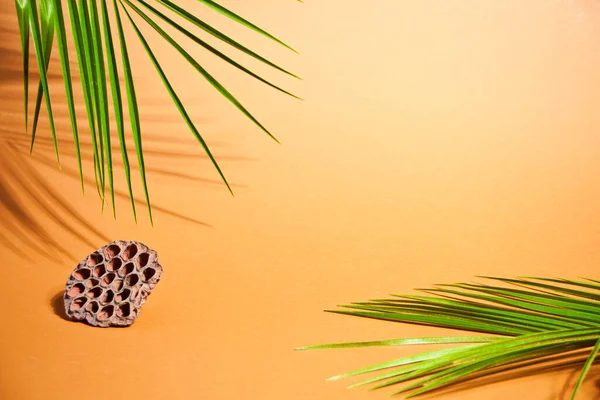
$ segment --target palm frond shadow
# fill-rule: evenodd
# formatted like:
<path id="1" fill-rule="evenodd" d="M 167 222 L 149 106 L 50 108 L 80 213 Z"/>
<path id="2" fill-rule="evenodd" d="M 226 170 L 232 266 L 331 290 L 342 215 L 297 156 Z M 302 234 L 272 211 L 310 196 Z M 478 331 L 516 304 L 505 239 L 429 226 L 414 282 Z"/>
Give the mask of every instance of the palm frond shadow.
<path id="1" fill-rule="evenodd" d="M 61 257 L 73 258 L 69 253 L 67 248 L 52 236 L 39 220 L 40 211 L 63 230 L 89 246 L 94 247 L 93 238 L 108 241 L 108 238 L 91 225 L 85 218 L 70 207 L 64 198 L 57 193 L 27 161 L 14 145 L 2 139 L 0 147 L 3 156 L 0 160 L 0 169 L 2 173 L 0 181 L 0 218 L 3 222 L 0 228 L 0 242 L 17 254 L 29 260 L 28 254 L 33 253 L 50 259 L 57 260 Z"/>
<path id="2" fill-rule="evenodd" d="M 106 234 L 97 229 L 85 216 L 78 213 L 41 173 L 38 167 L 48 167 L 72 179 L 73 185 L 77 185 L 79 174 L 76 168 L 68 167 L 66 162 L 58 171 L 56 161 L 49 155 L 53 145 L 50 139 L 40 136 L 36 144 L 40 149 L 29 154 L 28 138 L 14 131 L 0 128 L 0 153 L 4 155 L 0 160 L 0 218 L 3 222 L 0 227 L 0 245 L 9 249 L 20 257 L 31 261 L 30 253 L 56 262 L 64 258 L 78 261 L 64 244 L 54 239 L 52 232 L 59 229 L 92 249 L 110 241 Z M 167 168 L 148 166 L 145 168 L 158 176 L 186 180 L 195 184 L 210 185 L 223 189 L 222 181 L 206 178 Z M 191 216 L 175 211 L 168 207 L 153 203 L 153 209 L 158 213 L 203 227 L 210 227 L 211 225 Z M 152 146 L 148 146 L 148 156 L 160 157 L 161 165 L 170 159 L 198 158 L 198 155 L 190 155 L 176 149 L 169 151 L 152 150 Z M 172 138 L 148 134 L 148 145 L 154 143 L 157 148 L 165 147 L 165 143 L 174 143 Z M 95 179 L 85 176 L 84 181 L 87 191 L 93 191 L 96 187 Z M 115 197 L 129 201 L 129 192 L 115 189 Z M 136 196 L 134 199 L 136 206 L 146 207 L 145 199 Z M 66 157 L 75 157 L 74 151 L 66 147 L 62 154 Z M 86 154 L 86 148 L 90 147 L 89 143 L 82 142 L 82 154 Z M 232 156 L 226 157 L 230 160 L 248 160 Z M 92 158 L 84 155 L 83 160 Z M 190 144 L 183 139 L 182 144 Z"/>
<path id="3" fill-rule="evenodd" d="M 169 137 L 148 135 L 144 140 L 150 145 L 143 151 L 151 158 L 160 158 L 162 167 L 154 167 L 150 164 L 145 166 L 145 170 L 159 176 L 178 178 L 194 182 L 214 185 L 223 186 L 223 182 L 221 180 L 202 177 L 177 170 L 164 167 L 164 165 L 168 165 L 170 160 L 179 160 L 186 159 L 193 160 L 202 159 L 206 160 L 208 158 L 201 154 L 194 154 L 178 149 L 164 150 L 165 144 L 170 144 L 177 143 L 177 140 Z M 49 166 L 56 167 L 56 161 L 44 155 L 51 154 L 53 147 L 53 143 L 50 138 L 44 137 L 40 137 L 36 139 L 36 149 L 40 149 L 32 153 L 33 159 Z M 8 139 L 21 151 L 29 151 L 29 144 L 28 139 L 15 133 L 11 134 L 3 131 L 0 128 L 0 133 L 4 139 Z M 76 154 L 72 148 L 72 144 L 69 140 L 63 139 L 57 139 L 58 144 L 64 146 L 60 154 L 66 158 L 75 158 Z M 220 155 L 220 159 L 227 162 L 254 161 L 253 158 L 229 155 Z M 92 144 L 81 140 L 80 145 L 82 151 L 91 153 L 92 149 Z M 114 166 L 122 169 L 124 166 L 121 161 L 116 160 L 112 162 Z M 138 165 L 132 164 L 129 167 L 133 170 L 139 170 Z M 182 140 L 178 142 L 185 145 L 190 145 L 190 141 Z M 232 182 L 231 187 L 243 187 L 243 185 Z M 112 150 L 119 151 L 118 146 L 114 146 Z M 71 169 L 67 168 L 68 174 L 72 176 Z M 91 183 L 90 179 L 84 179 L 87 184 Z M 218 147 L 218 145 L 213 145 L 213 147 Z M 153 144 L 156 148 L 151 147 Z"/>
<path id="4" fill-rule="evenodd" d="M 571 371 L 568 378 L 561 384 L 562 390 L 550 399 L 555 400 L 567 400 L 572 398 L 572 392 L 578 373 L 577 369 L 583 365 L 588 357 L 589 351 L 579 351 L 569 355 L 559 355 L 555 357 L 550 357 L 544 360 L 538 360 L 513 366 L 478 373 L 469 378 L 464 378 L 453 383 L 446 387 L 431 391 L 429 396 L 423 398 L 440 399 L 447 395 L 464 392 L 470 390 L 482 387 L 514 380 L 528 378 L 542 374 L 560 373 Z M 593 369 L 590 373 L 599 371 L 600 367 L 600 360 L 594 361 Z M 600 388 L 600 378 L 596 378 L 595 385 Z"/>

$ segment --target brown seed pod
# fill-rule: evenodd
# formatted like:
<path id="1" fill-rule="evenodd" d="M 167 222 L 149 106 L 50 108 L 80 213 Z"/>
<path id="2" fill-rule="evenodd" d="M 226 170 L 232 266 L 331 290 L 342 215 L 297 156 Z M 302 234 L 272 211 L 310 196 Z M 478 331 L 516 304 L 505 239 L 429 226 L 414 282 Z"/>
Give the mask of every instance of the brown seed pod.
<path id="1" fill-rule="evenodd" d="M 130 326 L 139 315 L 141 307 L 152 290 L 160 280 L 163 271 L 156 252 L 140 242 L 119 240 L 105 245 L 88 256 L 76 267 L 67 280 L 64 301 L 66 313 L 70 318 L 80 321 L 84 321 L 93 326 L 101 327 L 120 326 Z"/>

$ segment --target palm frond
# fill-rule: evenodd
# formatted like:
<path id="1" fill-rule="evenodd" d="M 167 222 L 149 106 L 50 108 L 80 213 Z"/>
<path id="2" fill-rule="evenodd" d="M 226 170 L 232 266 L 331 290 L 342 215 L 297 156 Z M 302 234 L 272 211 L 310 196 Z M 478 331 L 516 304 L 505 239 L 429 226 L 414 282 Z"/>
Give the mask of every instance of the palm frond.
<path id="1" fill-rule="evenodd" d="M 430 289 L 421 289 L 426 295 L 394 295 L 387 299 L 377 299 L 340 306 L 341 309 L 327 311 L 340 314 L 388 321 L 433 326 L 489 334 L 493 336 L 462 336 L 442 338 L 422 337 L 363 342 L 325 344 L 300 347 L 299 350 L 435 344 L 455 344 L 456 346 L 417 354 L 366 367 L 332 377 L 333 380 L 380 371 L 386 372 L 350 386 L 370 385 L 374 389 L 404 384 L 395 394 L 405 394 L 407 398 L 418 396 L 483 375 L 490 375 L 510 369 L 544 361 L 576 351 L 590 350 L 587 358 L 578 360 L 583 367 L 573 393 L 575 397 L 600 348 L 600 285 L 594 280 L 577 281 L 564 279 L 538 278 L 511 279 L 487 277 L 499 285 L 470 284 L 464 283 L 438 286 Z"/>
<path id="2" fill-rule="evenodd" d="M 47 73 L 50 66 L 51 54 L 55 38 L 57 42 L 80 179 L 83 191 L 85 178 L 81 160 L 80 137 L 81 127 L 77 120 L 73 80 L 75 72 L 79 74 L 88 126 L 93 148 L 95 183 L 104 208 L 109 199 L 116 217 L 114 172 L 113 174 L 112 132 L 116 130 L 134 217 L 137 221 L 131 178 L 130 159 L 126 144 L 127 130 L 124 123 L 127 112 L 131 125 L 130 133 L 133 139 L 150 221 L 152 216 L 144 159 L 143 130 L 135 84 L 122 17 L 130 24 L 186 124 L 209 158 L 228 190 L 233 193 L 223 171 L 177 95 L 151 44 L 142 32 L 139 25 L 144 24 L 151 28 L 166 42 L 212 86 L 257 127 L 276 141 L 274 135 L 220 82 L 185 49 L 182 44 L 159 26 L 158 22 L 164 23 L 183 34 L 192 44 L 205 50 L 253 78 L 278 91 L 296 98 L 300 98 L 251 70 L 211 45 L 199 35 L 192 32 L 190 28 L 197 28 L 203 33 L 279 72 L 300 79 L 294 74 L 248 48 L 195 16 L 193 12 L 182 7 L 169 0 L 157 0 L 152 4 L 144 0 L 115 0 L 111 1 L 83 0 L 66 0 L 68 13 L 63 12 L 62 0 L 15 0 L 23 53 L 25 130 L 29 128 L 28 102 L 29 70 L 29 44 L 31 35 L 40 77 L 31 131 L 31 151 L 34 147 L 42 100 L 45 101 L 56 157 L 60 164 L 58 143 Z M 198 0 L 199 3 L 277 44 L 295 52 L 295 50 L 278 38 L 216 2 L 208 0 Z M 69 25 L 78 68 L 77 72 L 71 70 L 67 28 Z M 116 126 L 111 126 L 112 116 Z M 133 19 L 139 16 L 139 23 Z"/>
<path id="3" fill-rule="evenodd" d="M 175 92 L 167 77 L 147 42 L 137 26 L 127 11 L 125 10 L 126 14 L 135 30 L 136 33 L 140 39 L 147 53 L 163 81 L 178 109 L 195 136 L 201 144 L 228 188 L 231 192 L 231 187 L 225 178 L 221 170 L 209 149 L 190 118 L 181 101 Z"/>

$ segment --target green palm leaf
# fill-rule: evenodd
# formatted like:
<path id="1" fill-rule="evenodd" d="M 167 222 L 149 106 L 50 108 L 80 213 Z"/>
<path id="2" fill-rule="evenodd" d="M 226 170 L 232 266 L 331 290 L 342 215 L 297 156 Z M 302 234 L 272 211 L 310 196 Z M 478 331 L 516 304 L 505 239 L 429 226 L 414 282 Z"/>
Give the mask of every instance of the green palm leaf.
<path id="1" fill-rule="evenodd" d="M 365 342 L 325 344 L 302 347 L 298 350 L 434 344 L 455 344 L 456 346 L 421 353 L 373 365 L 329 378 L 335 380 L 378 371 L 386 372 L 354 384 L 350 387 L 370 385 L 374 389 L 404 384 L 395 394 L 405 394 L 407 398 L 418 396 L 473 378 L 548 360 L 556 360 L 575 351 L 589 350 L 587 358 L 578 358 L 583 368 L 572 395 L 574 399 L 600 348 L 600 286 L 593 283 L 559 279 L 529 278 L 516 279 L 488 278 L 502 285 L 463 284 L 441 285 L 435 288 L 422 290 L 430 296 L 394 295 L 390 298 L 348 304 L 330 312 L 359 317 L 487 333 L 494 336 L 464 336 L 441 338 L 406 338 Z"/>
<path id="2" fill-rule="evenodd" d="M 289 96 L 298 97 L 257 74 L 209 44 L 199 35 L 191 32 L 190 28 L 198 28 L 205 34 L 251 57 L 278 72 L 297 78 L 294 74 L 248 48 L 200 19 L 190 10 L 185 9 L 168 0 L 157 0 L 152 4 L 144 0 L 115 0 L 111 2 L 94 0 L 61 0 L 67 3 L 69 25 L 60 0 L 15 0 L 23 53 L 25 126 L 28 130 L 29 43 L 31 34 L 40 76 L 31 135 L 31 150 L 35 141 L 42 100 L 45 99 L 49 123 L 57 159 L 59 160 L 57 133 L 54 126 L 54 117 L 48 83 L 47 72 L 50 67 L 53 42 L 57 39 L 60 61 L 82 189 L 84 180 L 79 140 L 80 130 L 75 110 L 73 75 L 69 62 L 68 36 L 71 36 L 77 62 L 89 132 L 92 140 L 94 176 L 98 192 L 104 206 L 108 196 L 116 217 L 114 161 L 112 151 L 113 129 L 117 135 L 134 218 L 137 220 L 131 177 L 130 158 L 126 144 L 128 131 L 124 123 L 127 112 L 131 123 L 130 133 L 132 137 L 149 215 L 152 223 L 152 215 L 143 152 L 143 131 L 135 85 L 135 75 L 132 70 L 120 10 L 125 11 L 127 18 L 154 66 L 166 89 L 190 130 L 208 156 L 227 189 L 232 192 L 223 172 L 172 86 L 167 73 L 161 66 L 152 45 L 144 36 L 131 16 L 132 12 L 168 43 L 207 81 L 260 129 L 276 140 L 270 131 L 220 82 L 156 22 L 161 21 L 182 33 L 192 44 L 200 47 L 246 74 Z M 230 10 L 213 1 L 199 0 L 201 4 L 279 45 L 295 51 L 281 40 Z M 116 122 L 114 128 L 110 123 L 112 116 Z M 177 16 L 179 22 L 167 13 Z"/>
<path id="3" fill-rule="evenodd" d="M 131 66 L 128 51 L 117 1 L 113 0 L 113 5 L 118 29 L 120 46 L 121 50 L 123 67 L 125 78 L 129 112 L 133 135 L 139 167 L 145 197 L 150 220 L 153 224 L 152 212 L 146 178 L 144 157 L 142 145 L 142 139 L 140 125 L 139 112 L 137 104 L 137 99 Z M 127 152 L 123 146 L 121 150 Z M 132 199 L 132 205 L 134 204 Z"/>
<path id="4" fill-rule="evenodd" d="M 68 49 L 66 35 L 66 30 L 61 1 L 59 0 L 52 0 L 54 9 L 56 10 L 57 28 L 56 30 L 62 70 L 66 93 L 73 137 L 82 191 L 84 190 L 84 183 L 82 163 L 79 138 L 79 131 L 76 117 L 74 100 L 73 95 L 73 89 Z"/>
<path id="5" fill-rule="evenodd" d="M 51 38 L 48 43 L 43 40 L 48 38 L 49 32 L 45 39 L 40 28 L 40 21 L 38 15 L 37 5 L 35 1 L 25 3 L 29 10 L 29 19 L 34 47 L 40 75 L 40 85 L 42 90 L 38 90 L 38 98 L 41 98 L 42 91 L 45 99 L 52 136 L 54 144 L 57 161 L 60 163 L 55 127 L 47 75 L 48 63 L 45 59 L 50 57 L 50 48 Z M 48 0 L 41 0 L 42 10 L 42 26 L 47 33 L 49 21 L 53 18 L 47 14 L 52 14 L 52 8 L 47 6 Z M 35 134 L 35 129 L 32 134 L 32 144 Z"/>
<path id="6" fill-rule="evenodd" d="M 137 26 L 127 11 L 125 10 L 127 15 L 151 60 L 168 90 L 172 98 L 181 114 L 197 139 L 206 151 L 211 161 L 217 170 L 230 191 L 232 191 L 230 186 L 213 156 L 208 148 L 208 147 L 196 129 L 183 105 L 166 76 L 163 70 Z"/>
<path id="7" fill-rule="evenodd" d="M 46 73 L 48 71 L 54 37 L 55 8 L 53 3 L 48 0 L 40 1 L 40 14 L 42 45 L 42 50 Z M 40 81 L 38 86 L 35 106 L 31 137 L 31 144 L 30 151 L 33 151 L 33 148 L 37 129 L 43 94 L 42 82 Z"/>
<path id="8" fill-rule="evenodd" d="M 229 10 L 215 2 L 211 0 L 197 0 L 202 3 L 216 11 L 241 24 L 260 34 L 265 36 L 274 41 L 295 52 L 295 50 L 286 44 L 282 41 L 255 25 Z"/>
<path id="9" fill-rule="evenodd" d="M 82 89 L 92 144 L 94 165 L 94 175 L 98 192 L 101 196 L 100 183 L 103 178 L 101 175 L 100 157 L 96 138 L 96 125 L 95 121 L 92 101 L 91 84 L 91 74 L 86 57 L 86 53 L 84 48 L 85 44 L 83 36 L 83 30 L 79 20 L 79 16 L 75 0 L 67 0 L 72 30 L 73 39 L 76 51 L 80 76 L 82 83 Z M 80 147 L 76 144 L 78 152 Z M 65 81 L 69 80 L 65 78 Z"/>
<path id="10" fill-rule="evenodd" d="M 130 197 L 134 218 L 137 222 L 137 217 L 131 180 L 130 167 L 126 147 L 123 119 L 121 91 L 114 47 L 112 40 L 112 31 L 109 18 L 107 5 L 105 1 L 102 2 L 102 18 L 103 22 L 105 43 L 110 75 L 111 90 L 118 134 L 125 174 L 128 186 L 129 197 Z M 113 214 L 117 214 L 114 202 L 114 186 L 112 182 L 112 172 L 110 176 L 111 182 L 111 195 L 113 206 Z M 110 147 L 107 153 L 110 153 Z"/>
<path id="11" fill-rule="evenodd" d="M 100 28 L 101 24 L 99 19 L 97 1 L 93 0 L 88 1 L 82 0 L 81 7 L 85 16 L 89 22 L 89 30 L 91 34 L 87 39 L 92 43 L 89 48 L 95 75 L 93 79 L 94 85 L 97 117 L 100 122 L 99 137 L 100 146 L 105 148 L 100 152 L 103 165 L 102 175 L 105 177 L 102 187 L 102 198 L 104 198 L 107 172 L 113 209 L 114 211 L 114 192 L 111 149 L 110 133 L 110 125 L 108 111 L 108 98 L 106 78 L 105 59 L 102 49 L 101 36 Z M 104 166 L 108 169 L 106 173 Z"/>
<path id="12" fill-rule="evenodd" d="M 274 136 L 244 107 L 227 89 L 210 74 L 180 45 L 165 31 L 156 24 L 150 17 L 128 0 L 123 0 L 121 4 L 125 3 L 135 11 L 146 22 L 180 53 L 186 61 L 196 69 L 198 73 L 204 77 L 209 83 L 255 124 L 272 138 L 276 140 Z M 139 32 L 138 36 L 144 37 Z M 133 21 L 130 17 L 130 21 L 133 25 Z M 168 87 L 167 83 L 164 84 Z"/>
<path id="13" fill-rule="evenodd" d="M 187 11 L 168 0 L 156 0 L 158 2 L 188 21 L 197 27 L 224 42 L 267 65 L 296 78 L 302 79 L 270 61 L 254 52 L 231 38 L 225 35 L 210 25 L 205 23 Z"/>
<path id="14" fill-rule="evenodd" d="M 29 69 L 29 52 L 30 32 L 29 17 L 30 11 L 29 0 L 15 0 L 21 40 L 24 80 L 24 107 L 25 125 L 26 131 L 28 128 L 28 91 Z"/>

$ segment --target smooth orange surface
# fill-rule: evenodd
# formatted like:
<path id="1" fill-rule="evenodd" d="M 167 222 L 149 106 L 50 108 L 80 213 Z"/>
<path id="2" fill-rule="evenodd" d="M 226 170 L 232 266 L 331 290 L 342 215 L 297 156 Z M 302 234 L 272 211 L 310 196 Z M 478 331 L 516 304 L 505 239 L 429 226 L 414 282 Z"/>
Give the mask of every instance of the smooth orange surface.
<path id="1" fill-rule="evenodd" d="M 473 280 L 475 275 L 598 277 L 600 247 L 600 5 L 597 1 L 535 0 L 355 1 L 229 0 L 222 3 L 290 43 L 301 55 L 290 53 L 190 0 L 181 3 L 302 77 L 301 82 L 237 57 L 306 100 L 298 101 L 280 94 L 201 51 L 192 51 L 283 143 L 278 146 L 229 105 L 152 32 L 144 28 L 196 123 L 213 148 L 237 196 L 230 196 L 182 121 L 129 27 L 127 31 L 139 90 L 155 225 L 151 227 L 142 204 L 138 204 L 139 223 L 135 225 L 127 199 L 118 196 L 116 221 L 107 207 L 103 214 L 93 185 L 80 189 L 56 51 L 51 71 L 63 170 L 57 169 L 44 108 L 34 155 L 28 156 L 29 137 L 24 131 L 20 49 L 13 1 L 0 2 L 0 126 L 2 207 L 0 211 L 0 400 L 95 399 L 383 399 L 388 393 L 344 389 L 354 381 L 326 382 L 326 377 L 414 351 L 410 349 L 363 349 L 297 352 L 293 348 L 309 344 L 443 334 L 447 331 L 351 318 L 321 312 L 338 304 L 375 298 L 436 284 Z M 135 324 L 125 329 L 99 329 L 63 320 L 55 307 L 70 271 L 90 252 L 113 239 L 139 239 L 157 250 L 164 269 L 163 279 L 148 300 Z M 437 395 L 445 399 L 566 399 L 579 371 L 567 370 L 510 379 Z M 595 370 L 582 388 L 581 400 L 598 397 Z M 117 189 L 126 194 L 122 167 L 116 167 Z M 91 162 L 84 162 L 86 177 L 93 180 Z M 135 196 L 143 198 L 135 169 Z M 33 79 L 29 93 L 33 102 L 38 80 Z M 85 158 L 90 159 L 89 139 L 84 137 Z M 88 134 L 80 105 L 82 137 Z"/>

